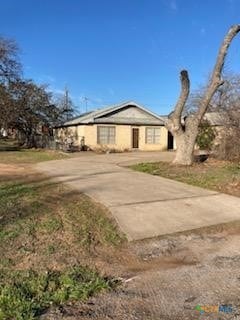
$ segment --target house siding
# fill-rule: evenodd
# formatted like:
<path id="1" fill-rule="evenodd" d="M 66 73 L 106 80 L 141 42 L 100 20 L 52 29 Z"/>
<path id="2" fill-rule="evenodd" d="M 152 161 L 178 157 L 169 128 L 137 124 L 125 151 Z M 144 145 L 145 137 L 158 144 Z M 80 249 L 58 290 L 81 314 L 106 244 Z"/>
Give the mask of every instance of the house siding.
<path id="1" fill-rule="evenodd" d="M 105 148 L 120 150 L 132 150 L 132 128 L 139 128 L 139 150 L 146 151 L 156 151 L 167 150 L 168 132 L 165 127 L 161 126 L 153 126 L 156 128 L 160 128 L 160 144 L 150 144 L 146 143 L 146 130 L 149 126 L 120 125 L 104 124 L 105 126 L 116 127 L 115 136 L 115 144 L 101 145 L 97 143 L 97 130 L 98 126 L 103 126 L 102 124 L 91 124 L 93 125 L 87 124 L 89 125 L 84 125 L 72 126 L 60 128 L 55 130 L 55 135 L 58 140 L 62 143 L 66 141 L 68 137 L 71 137 L 75 146 L 79 145 L 80 147 L 83 138 L 86 146 L 87 146 L 94 150 Z"/>
<path id="2" fill-rule="evenodd" d="M 160 144 L 146 144 L 145 138 L 146 132 L 146 126 L 142 126 L 120 125 L 115 125 L 116 130 L 115 137 L 115 144 L 101 145 L 97 143 L 97 129 L 98 125 L 89 125 L 81 126 L 83 131 L 84 131 L 85 143 L 88 146 L 92 149 L 111 148 L 121 150 L 132 149 L 132 128 L 139 128 L 139 150 L 146 151 L 167 150 L 167 136 L 168 132 L 165 127 L 159 125 L 160 131 Z M 114 125 L 108 125 L 112 127 Z M 103 126 L 108 126 L 107 124 Z"/>
<path id="3" fill-rule="evenodd" d="M 162 126 L 154 126 L 154 128 L 160 128 L 160 143 L 158 144 L 147 144 L 146 141 L 146 128 L 150 127 L 148 126 L 141 126 L 140 129 L 140 134 L 139 149 L 145 151 L 162 151 L 167 150 L 168 132 L 166 128 Z"/>

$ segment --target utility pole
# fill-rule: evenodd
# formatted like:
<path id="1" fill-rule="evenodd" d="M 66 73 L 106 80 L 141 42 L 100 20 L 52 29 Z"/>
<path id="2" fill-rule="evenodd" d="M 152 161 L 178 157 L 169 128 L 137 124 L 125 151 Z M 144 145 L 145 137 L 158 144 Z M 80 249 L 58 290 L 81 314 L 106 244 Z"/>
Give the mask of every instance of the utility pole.
<path id="1" fill-rule="evenodd" d="M 69 92 L 67 86 L 65 86 L 64 101 L 64 109 L 66 110 L 67 120 L 69 120 L 70 116 L 69 111 L 70 113 L 69 102 Z"/>
<path id="2" fill-rule="evenodd" d="M 85 97 L 83 97 L 83 101 L 85 101 L 85 109 L 87 113 L 88 110 L 88 104 L 89 98 Z"/>

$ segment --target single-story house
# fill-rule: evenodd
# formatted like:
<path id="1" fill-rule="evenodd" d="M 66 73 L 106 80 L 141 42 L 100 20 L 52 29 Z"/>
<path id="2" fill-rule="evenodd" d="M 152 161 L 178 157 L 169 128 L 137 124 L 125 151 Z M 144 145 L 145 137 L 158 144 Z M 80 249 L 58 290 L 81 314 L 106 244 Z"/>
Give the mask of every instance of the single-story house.
<path id="1" fill-rule="evenodd" d="M 55 138 L 58 143 L 71 143 L 76 146 L 86 146 L 90 149 L 94 150 L 101 149 L 105 150 L 110 149 L 122 151 L 127 150 L 140 150 L 149 151 L 173 149 L 174 147 L 173 137 L 164 126 L 164 119 L 160 116 L 154 113 L 137 103 L 130 101 L 98 110 L 85 113 L 55 128 Z"/>

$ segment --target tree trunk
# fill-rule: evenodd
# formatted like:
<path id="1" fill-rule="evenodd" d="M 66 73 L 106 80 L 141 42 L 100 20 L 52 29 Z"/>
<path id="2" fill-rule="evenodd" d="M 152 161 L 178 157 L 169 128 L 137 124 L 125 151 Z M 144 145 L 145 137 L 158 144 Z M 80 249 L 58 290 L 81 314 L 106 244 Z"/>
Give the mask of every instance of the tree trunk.
<path id="1" fill-rule="evenodd" d="M 188 136 L 184 133 L 183 133 L 179 135 L 175 135 L 176 146 L 177 146 L 176 154 L 175 158 L 173 162 L 174 164 L 185 165 L 190 165 L 193 163 L 194 157 L 195 137 L 195 135 Z"/>

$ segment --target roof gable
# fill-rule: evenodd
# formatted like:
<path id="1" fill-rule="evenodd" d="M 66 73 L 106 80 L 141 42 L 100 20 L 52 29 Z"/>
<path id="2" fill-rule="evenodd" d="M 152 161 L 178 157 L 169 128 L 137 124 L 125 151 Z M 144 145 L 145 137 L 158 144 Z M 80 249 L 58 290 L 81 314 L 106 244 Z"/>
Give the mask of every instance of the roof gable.
<path id="1" fill-rule="evenodd" d="M 64 126 L 68 126 L 80 124 L 107 123 L 126 124 L 140 124 L 159 125 L 163 125 L 164 123 L 162 118 L 156 114 L 150 111 L 144 107 L 132 101 L 126 102 L 121 104 L 112 106 L 94 111 L 91 112 L 78 117 L 65 123 Z"/>
<path id="2" fill-rule="evenodd" d="M 110 118 L 115 119 L 126 117 L 144 119 L 155 119 L 157 118 L 152 116 L 152 115 L 145 111 L 133 105 L 129 105 L 116 111 L 109 112 L 109 113 L 103 116 L 102 116 L 98 118 L 106 117 Z"/>

